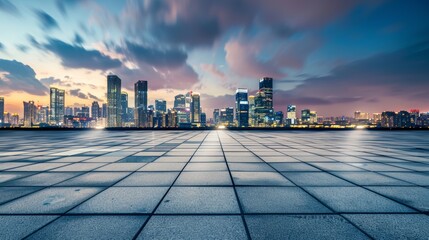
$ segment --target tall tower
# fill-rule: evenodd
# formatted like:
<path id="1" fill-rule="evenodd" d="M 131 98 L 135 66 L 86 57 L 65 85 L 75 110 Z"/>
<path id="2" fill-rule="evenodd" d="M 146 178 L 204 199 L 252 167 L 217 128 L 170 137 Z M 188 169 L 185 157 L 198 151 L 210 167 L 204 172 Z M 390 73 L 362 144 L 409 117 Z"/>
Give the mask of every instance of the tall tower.
<path id="1" fill-rule="evenodd" d="M 65 95 L 65 91 L 61 89 L 54 88 L 50 88 L 50 122 L 51 124 L 60 125 L 64 123 L 64 115 Z"/>
<path id="2" fill-rule="evenodd" d="M 201 109 L 200 98 L 200 94 L 198 93 L 192 93 L 191 98 L 192 98 L 191 105 L 191 122 L 196 124 L 200 124 L 201 122 Z"/>
<path id="3" fill-rule="evenodd" d="M 101 114 L 99 103 L 96 101 L 95 100 L 92 104 L 91 109 L 91 115 L 92 119 L 97 119 L 101 117 L 101 116 L 100 112 Z"/>
<path id="4" fill-rule="evenodd" d="M 148 90 L 148 82 L 146 81 L 140 80 L 135 83 L 134 87 L 135 93 L 135 111 L 134 109 L 135 123 L 136 127 L 148 127 L 147 121 L 148 119 L 147 110 L 147 106 L 148 100 L 147 102 Z"/>
<path id="5" fill-rule="evenodd" d="M 4 97 L 0 97 L 0 125 L 4 124 Z"/>
<path id="6" fill-rule="evenodd" d="M 23 102 L 24 108 L 24 126 L 27 127 L 32 127 L 35 122 L 36 114 L 37 107 L 34 105 L 34 101 L 25 102 L 25 101 Z"/>
<path id="7" fill-rule="evenodd" d="M 128 93 L 127 93 L 123 91 L 121 94 L 121 115 L 122 121 L 123 123 L 128 122 Z"/>
<path id="8" fill-rule="evenodd" d="M 107 78 L 107 127 L 120 127 L 122 126 L 121 115 L 122 114 L 121 107 L 121 80 L 118 76 L 114 75 L 108 75 Z"/>
<path id="9" fill-rule="evenodd" d="M 249 110 L 248 93 L 248 89 L 242 88 L 238 88 L 236 92 L 236 112 L 235 117 L 237 122 L 237 126 L 240 127 L 248 127 L 249 123 Z"/>

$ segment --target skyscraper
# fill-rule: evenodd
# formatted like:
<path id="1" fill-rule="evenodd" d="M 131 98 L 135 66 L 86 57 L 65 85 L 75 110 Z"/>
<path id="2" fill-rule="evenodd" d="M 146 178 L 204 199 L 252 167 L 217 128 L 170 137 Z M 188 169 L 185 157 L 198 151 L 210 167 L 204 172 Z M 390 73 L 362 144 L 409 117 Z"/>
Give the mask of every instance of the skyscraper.
<path id="1" fill-rule="evenodd" d="M 0 125 L 4 124 L 4 97 L 0 97 Z"/>
<path id="2" fill-rule="evenodd" d="M 100 118 L 100 107 L 98 102 L 96 101 L 95 100 L 92 104 L 91 109 L 91 116 L 93 119 L 97 119 Z"/>
<path id="3" fill-rule="evenodd" d="M 25 101 L 23 102 L 24 108 L 24 126 L 27 127 L 31 127 L 35 124 L 36 116 L 36 111 L 37 109 L 35 105 L 34 106 L 34 101 L 25 102 Z"/>
<path id="4" fill-rule="evenodd" d="M 259 90 L 263 92 L 265 96 L 264 103 L 265 108 L 270 109 L 274 108 L 273 107 L 273 79 L 268 77 L 263 77 L 265 78 L 261 78 L 259 82 Z"/>
<path id="5" fill-rule="evenodd" d="M 273 101 L 273 79 L 268 77 L 260 78 L 259 85 L 259 90 L 255 98 L 255 109 L 256 125 L 262 125 L 264 126 L 269 125 L 273 122 L 274 118 Z"/>
<path id="6" fill-rule="evenodd" d="M 228 107 L 220 110 L 220 122 L 222 125 L 231 126 L 233 125 L 234 119 L 234 108 L 232 107 Z"/>
<path id="7" fill-rule="evenodd" d="M 176 94 L 174 101 L 174 109 L 178 110 L 185 109 L 186 107 L 186 99 L 185 95 L 181 94 L 177 95 Z"/>
<path id="8" fill-rule="evenodd" d="M 236 113 L 235 115 L 238 127 L 248 127 L 249 121 L 249 110 L 248 93 L 248 89 L 240 88 L 238 88 L 236 92 L 236 100 L 235 105 L 236 103 Z"/>
<path id="9" fill-rule="evenodd" d="M 108 75 L 107 78 L 107 127 L 120 127 L 122 126 L 121 115 L 122 114 L 121 107 L 121 80 L 118 76 L 114 75 Z"/>
<path id="10" fill-rule="evenodd" d="M 249 125 L 253 127 L 254 126 L 256 125 L 255 108 L 255 96 L 251 95 L 249 97 L 248 95 L 249 107 Z"/>
<path id="11" fill-rule="evenodd" d="M 213 114 L 213 119 L 215 124 L 218 124 L 220 120 L 220 110 L 218 109 L 214 109 Z"/>
<path id="12" fill-rule="evenodd" d="M 64 122 L 64 115 L 65 95 L 65 91 L 60 89 L 54 88 L 50 88 L 50 123 L 56 125 L 62 125 Z"/>
<path id="13" fill-rule="evenodd" d="M 128 93 L 127 93 L 123 91 L 121 93 L 121 113 L 122 123 L 128 122 Z"/>
<path id="14" fill-rule="evenodd" d="M 308 123 L 306 124 L 310 123 L 310 110 L 308 109 L 303 109 L 301 112 L 301 121 L 304 123 Z"/>
<path id="15" fill-rule="evenodd" d="M 146 81 L 140 80 L 135 83 L 135 110 L 134 108 L 135 119 L 134 117 L 136 127 L 149 127 L 147 122 L 148 122 L 147 106 L 148 82 Z"/>
<path id="16" fill-rule="evenodd" d="M 191 107 L 191 123 L 199 125 L 201 122 L 201 111 L 200 98 L 200 94 L 198 93 L 192 93 L 191 98 L 192 98 Z"/>
<path id="17" fill-rule="evenodd" d="M 156 99 L 155 102 L 155 108 L 156 112 L 161 113 L 166 113 L 167 111 L 167 104 L 166 100 L 160 99 Z"/>
<path id="18" fill-rule="evenodd" d="M 297 123 L 296 120 L 297 116 L 296 118 L 296 105 L 288 105 L 287 108 L 287 123 L 288 125 L 292 125 Z"/>
<path id="19" fill-rule="evenodd" d="M 102 111 L 101 116 L 103 118 L 107 118 L 107 103 L 103 103 L 102 106 L 102 108 L 101 113 Z"/>

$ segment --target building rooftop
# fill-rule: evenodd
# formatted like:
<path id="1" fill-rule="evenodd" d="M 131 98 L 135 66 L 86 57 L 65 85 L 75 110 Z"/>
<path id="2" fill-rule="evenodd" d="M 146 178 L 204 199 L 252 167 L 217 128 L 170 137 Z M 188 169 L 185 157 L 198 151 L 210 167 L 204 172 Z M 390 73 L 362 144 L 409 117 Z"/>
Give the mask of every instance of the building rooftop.
<path id="1" fill-rule="evenodd" d="M 114 131 L 92 130 L 83 131 L 0 131 L 0 239 L 18 239 L 26 237 L 30 239 L 153 239 L 343 239 L 400 239 L 429 239 L 429 140 L 427 132 L 411 131 L 390 132 L 386 131 L 283 131 Z"/>

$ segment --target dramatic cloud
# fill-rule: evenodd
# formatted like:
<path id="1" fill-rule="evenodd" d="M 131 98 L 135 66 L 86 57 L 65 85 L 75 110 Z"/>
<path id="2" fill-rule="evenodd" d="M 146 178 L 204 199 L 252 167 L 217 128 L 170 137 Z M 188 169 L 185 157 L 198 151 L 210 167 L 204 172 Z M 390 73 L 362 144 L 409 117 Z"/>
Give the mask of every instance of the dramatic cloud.
<path id="1" fill-rule="evenodd" d="M 302 84 L 291 90 L 277 92 L 275 102 L 278 107 L 288 104 L 295 104 L 307 106 L 313 106 L 326 112 L 333 113 L 339 106 L 346 111 L 353 111 L 350 108 L 351 104 L 356 107 L 381 105 L 395 107 L 413 107 L 409 104 L 415 104 L 414 107 L 423 106 L 429 95 L 429 83 L 428 79 L 429 73 L 429 40 L 397 51 L 385 53 L 337 67 L 327 76 L 308 78 Z"/>
<path id="2" fill-rule="evenodd" d="M 88 97 L 91 99 L 93 99 L 97 101 L 103 102 L 103 100 L 94 95 L 90 93 L 88 93 Z"/>
<path id="3" fill-rule="evenodd" d="M 201 64 L 200 66 L 204 71 L 214 75 L 222 79 L 225 79 L 225 74 L 220 70 L 219 70 L 217 66 L 213 64 Z"/>
<path id="4" fill-rule="evenodd" d="M 40 79 L 40 82 L 46 86 L 49 87 L 52 85 L 63 86 L 67 87 L 71 87 L 72 86 L 71 84 L 61 80 L 61 79 L 56 78 L 52 77 L 47 77 L 49 78 L 44 78 Z"/>
<path id="5" fill-rule="evenodd" d="M 288 75 L 280 69 L 275 66 L 268 60 L 263 60 L 258 58 L 261 53 L 263 45 L 259 42 L 250 42 L 243 39 L 233 39 L 228 42 L 225 46 L 226 55 L 225 59 L 229 67 L 236 73 L 242 76 L 256 78 L 263 76 L 270 76 L 276 78 L 283 78 Z"/>
<path id="6" fill-rule="evenodd" d="M 0 51 L 5 51 L 5 48 L 4 43 L 3 45 L 0 41 Z"/>
<path id="7" fill-rule="evenodd" d="M 51 30 L 56 28 L 59 29 L 59 26 L 56 20 L 51 16 L 45 12 L 41 10 L 34 10 L 35 13 L 41 25 L 41 28 L 44 30 Z"/>
<path id="8" fill-rule="evenodd" d="M 161 49 L 153 48 L 126 41 L 127 52 L 129 55 L 133 56 L 136 60 L 140 62 L 158 67 L 173 67 L 171 68 L 179 67 L 185 64 L 187 58 L 187 54 L 183 51 L 176 49 Z"/>
<path id="9" fill-rule="evenodd" d="M 16 47 L 18 50 L 24 53 L 26 53 L 29 49 L 29 47 L 25 45 L 21 44 L 17 44 Z"/>
<path id="10" fill-rule="evenodd" d="M 74 38 L 73 43 L 77 45 L 82 45 L 84 42 L 84 40 L 79 34 L 75 33 L 75 37 Z"/>
<path id="11" fill-rule="evenodd" d="M 237 27 L 248 29 L 255 25 L 271 29 L 279 36 L 287 36 L 298 30 L 319 27 L 343 15 L 359 2 L 357 1 L 330 0 L 321 2 L 306 0 L 301 1 L 287 0 L 220 0 L 216 1 L 208 0 L 193 1 L 189 0 L 172 0 L 160 1 L 151 0 L 143 2 L 130 0 L 124 12 L 128 20 L 124 24 L 129 30 L 129 34 L 145 36 L 149 31 L 154 38 L 164 43 L 176 45 L 183 45 L 190 47 L 212 45 L 214 41 L 232 28 Z"/>
<path id="12" fill-rule="evenodd" d="M 14 91 L 21 91 L 36 95 L 40 95 L 41 96 L 47 94 L 48 90 L 40 81 L 35 78 L 36 74 L 34 70 L 29 66 L 15 60 L 0 59 L 0 93 L 5 94 Z"/>
<path id="13" fill-rule="evenodd" d="M 121 66 L 121 61 L 117 59 L 114 59 L 96 50 L 87 50 L 81 46 L 68 44 L 60 40 L 56 39 L 50 38 L 46 44 L 42 44 L 44 48 L 58 56 L 61 60 L 63 66 L 71 68 L 83 68 L 95 70 L 107 70 L 117 68 Z"/>
<path id="14" fill-rule="evenodd" d="M 81 89 L 71 89 L 69 92 L 70 95 L 73 96 L 83 99 L 89 99 L 88 95 L 82 92 L 81 93 Z"/>
<path id="15" fill-rule="evenodd" d="M 19 12 L 16 6 L 8 0 L 0 0 L 0 11 L 3 11 L 10 14 L 17 15 L 19 14 Z"/>

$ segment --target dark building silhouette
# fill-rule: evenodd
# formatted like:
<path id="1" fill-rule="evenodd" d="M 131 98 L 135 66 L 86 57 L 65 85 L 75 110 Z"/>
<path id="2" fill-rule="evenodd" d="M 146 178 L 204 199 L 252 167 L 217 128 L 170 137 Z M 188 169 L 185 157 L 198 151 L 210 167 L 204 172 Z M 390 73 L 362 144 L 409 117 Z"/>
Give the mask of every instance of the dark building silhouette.
<path id="1" fill-rule="evenodd" d="M 148 106 L 147 107 L 148 102 L 147 98 L 148 94 L 148 83 L 147 81 L 139 80 L 139 81 L 135 83 L 134 87 L 135 93 L 135 101 L 134 118 L 136 127 L 144 128 L 145 127 L 150 127 L 149 121 Z"/>

